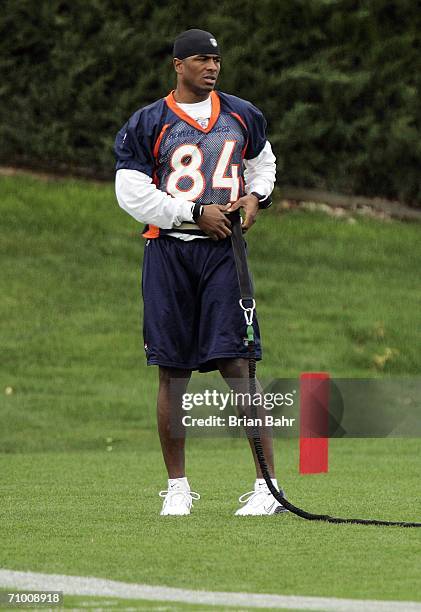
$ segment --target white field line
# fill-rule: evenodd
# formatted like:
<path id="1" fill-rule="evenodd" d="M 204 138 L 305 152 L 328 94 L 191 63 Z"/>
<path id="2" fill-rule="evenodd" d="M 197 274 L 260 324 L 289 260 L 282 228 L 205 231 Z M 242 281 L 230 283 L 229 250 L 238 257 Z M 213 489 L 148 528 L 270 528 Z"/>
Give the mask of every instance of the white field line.
<path id="1" fill-rule="evenodd" d="M 0 587 L 4 587 L 36 591 L 44 590 L 53 591 L 61 591 L 65 594 L 70 595 L 113 597 L 125 599 L 153 600 L 160 601 L 221 606 L 235 606 L 248 608 L 276 608 L 309 610 L 327 612 L 421 612 L 421 602 L 399 601 L 364 600 L 301 596 L 291 596 L 237 592 L 218 592 L 200 591 L 166 587 L 127 583 L 98 578 L 15 571 L 0 568 Z"/>

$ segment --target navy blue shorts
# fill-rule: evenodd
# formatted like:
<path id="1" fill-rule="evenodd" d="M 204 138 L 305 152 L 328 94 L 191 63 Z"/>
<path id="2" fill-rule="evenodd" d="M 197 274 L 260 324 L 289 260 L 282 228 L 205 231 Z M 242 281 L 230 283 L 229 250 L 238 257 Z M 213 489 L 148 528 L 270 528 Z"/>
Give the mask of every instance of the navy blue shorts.
<path id="1" fill-rule="evenodd" d="M 146 241 L 143 264 L 142 289 L 144 304 L 144 318 L 143 329 L 147 364 L 201 371 L 205 372 L 217 369 L 215 360 L 219 358 L 248 358 L 248 349 L 246 343 L 246 324 L 243 312 L 239 304 L 240 295 L 233 252 L 230 238 L 222 240 L 199 239 L 184 241 L 166 236 Z M 257 359 L 261 359 L 260 333 L 257 318 L 255 314 L 254 327 Z"/>

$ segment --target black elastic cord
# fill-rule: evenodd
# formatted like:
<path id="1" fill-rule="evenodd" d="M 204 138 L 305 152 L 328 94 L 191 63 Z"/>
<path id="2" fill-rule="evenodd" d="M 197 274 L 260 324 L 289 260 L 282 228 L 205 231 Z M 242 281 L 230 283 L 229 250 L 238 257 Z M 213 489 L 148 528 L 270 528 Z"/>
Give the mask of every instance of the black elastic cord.
<path id="1" fill-rule="evenodd" d="M 285 508 L 292 513 L 306 520 L 313 521 L 320 521 L 338 524 L 350 524 L 407 527 L 421 527 L 421 523 L 417 522 L 391 521 L 372 519 L 342 518 L 328 515 L 310 513 L 290 503 L 274 486 L 271 479 L 264 454 L 258 429 L 255 425 L 251 430 L 254 448 L 263 477 L 273 497 Z M 247 262 L 245 247 L 241 229 L 241 218 L 239 217 L 232 221 L 232 242 L 241 296 L 242 299 L 253 299 L 253 292 Z M 256 390 L 256 365 L 255 342 L 248 340 L 249 362 L 249 385 L 250 397 L 254 397 Z M 257 413 L 257 408 L 252 401 L 252 420 L 256 423 Z M 243 291 L 247 292 L 244 296 Z"/>
<path id="2" fill-rule="evenodd" d="M 251 282 L 251 278 L 248 267 L 245 247 L 245 243 L 243 237 L 241 225 L 241 217 L 238 209 L 230 218 L 232 223 L 231 227 L 232 235 L 231 239 L 234 255 L 241 298 L 244 300 L 248 300 L 253 299 L 253 287 Z"/>
<path id="3" fill-rule="evenodd" d="M 294 505 L 285 498 L 281 494 L 274 486 L 271 479 L 266 462 L 258 429 L 255 426 L 252 430 L 252 438 L 255 451 L 263 477 L 273 497 L 286 509 L 300 517 L 312 521 L 320 521 L 338 524 L 342 523 L 368 525 L 411 527 L 421 527 L 421 523 L 414 522 L 392 521 L 373 519 L 363 519 L 334 517 L 326 515 L 310 513 Z M 249 346 L 249 384 L 250 396 L 253 397 L 256 392 L 256 362 L 254 341 Z M 252 418 L 254 422 L 258 414 L 256 406 L 252 403 Z"/>

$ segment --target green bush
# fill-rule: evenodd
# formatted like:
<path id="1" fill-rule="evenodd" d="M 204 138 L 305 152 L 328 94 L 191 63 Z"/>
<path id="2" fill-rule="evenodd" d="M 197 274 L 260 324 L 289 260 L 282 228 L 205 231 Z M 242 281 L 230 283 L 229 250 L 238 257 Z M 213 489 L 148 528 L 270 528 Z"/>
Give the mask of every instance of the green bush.
<path id="1" fill-rule="evenodd" d="M 166 94 L 174 83 L 171 61 L 172 41 L 177 33 L 192 26 L 210 30 L 217 36 L 223 50 L 223 68 L 218 87 L 255 102 L 267 115 L 270 137 L 278 157 L 278 183 L 337 190 L 346 193 L 397 198 L 414 205 L 421 206 L 421 150 L 419 105 L 421 12 L 418 3 L 411 0 L 265 0 L 260 2 L 225 0 L 211 8 L 197 0 L 168 0 L 163 2 L 118 0 L 38 0 L 4 0 L 0 20 L 0 163 L 89 172 L 96 176 L 112 177 L 114 163 L 112 147 L 116 131 L 136 109 Z"/>

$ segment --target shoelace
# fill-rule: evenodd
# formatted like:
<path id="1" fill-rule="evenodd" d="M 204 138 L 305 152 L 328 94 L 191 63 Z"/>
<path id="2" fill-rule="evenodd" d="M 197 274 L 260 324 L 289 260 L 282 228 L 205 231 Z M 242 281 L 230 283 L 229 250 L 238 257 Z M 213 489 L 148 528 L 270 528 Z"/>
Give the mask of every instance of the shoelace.
<path id="1" fill-rule="evenodd" d="M 263 494 L 267 494 L 270 492 L 263 490 L 254 490 L 248 492 L 244 494 L 239 497 L 239 502 L 244 504 L 252 500 L 253 498 L 254 497 L 263 493 Z"/>
<path id="2" fill-rule="evenodd" d="M 187 500 L 192 503 L 192 500 L 198 500 L 202 497 L 197 492 L 181 489 L 170 489 L 168 490 L 163 490 L 159 492 L 159 497 L 164 498 L 169 494 L 181 494 L 190 499 Z"/>

